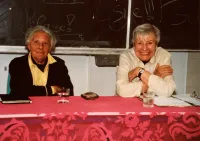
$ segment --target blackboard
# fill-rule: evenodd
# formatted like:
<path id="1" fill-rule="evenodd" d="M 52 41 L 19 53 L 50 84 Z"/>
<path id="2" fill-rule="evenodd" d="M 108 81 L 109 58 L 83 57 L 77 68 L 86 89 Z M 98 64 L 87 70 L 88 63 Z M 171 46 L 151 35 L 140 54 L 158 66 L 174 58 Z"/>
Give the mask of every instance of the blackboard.
<path id="1" fill-rule="evenodd" d="M 200 10 L 200 1 L 198 0 L 134 0 L 132 1 L 131 26 L 133 28 L 140 24 L 145 23 L 151 23 L 157 26 L 161 31 L 161 39 L 160 46 L 161 46 L 168 49 L 178 49 L 199 50 L 200 48 L 200 38 L 199 34 L 200 30 L 199 26 L 200 24 L 200 14 L 199 16 Z"/>
<path id="2" fill-rule="evenodd" d="M 57 45 L 59 47 L 79 47 L 102 48 L 126 48 L 126 40 L 127 32 L 130 31 L 130 40 L 132 31 L 137 25 L 144 23 L 151 23 L 159 27 L 161 31 L 161 40 L 160 45 L 167 49 L 177 49 L 200 50 L 199 41 L 200 43 L 199 30 L 200 19 L 199 15 L 200 11 L 199 5 L 199 0 L 0 0 L 0 45 L 24 46 L 24 39 L 25 31 L 30 27 L 37 25 L 45 25 L 54 31 L 59 41 Z M 128 16 L 128 6 L 131 2 L 131 13 L 129 18 Z M 130 18 L 130 29 L 127 30 L 127 22 Z"/>
<path id="3" fill-rule="evenodd" d="M 80 46 L 99 47 L 111 47 L 124 48 L 125 43 L 126 39 L 126 33 L 127 13 L 128 4 L 127 0 L 73 0 L 1 0 L 1 4 L 5 6 L 1 8 L 6 11 L 6 14 L 1 14 L 1 16 L 5 16 L 6 20 L 8 21 L 2 29 L 7 29 L 7 33 L 3 33 L 5 37 L 1 37 L 1 44 L 18 45 L 24 45 L 24 35 L 27 28 L 37 25 L 44 25 L 50 28 L 56 35 L 59 40 L 57 46 L 61 46 L 76 47 Z M 9 10 L 10 6 L 13 8 Z M 3 18 L 2 22 L 5 21 Z M 9 23 L 11 25 L 6 25 Z"/>

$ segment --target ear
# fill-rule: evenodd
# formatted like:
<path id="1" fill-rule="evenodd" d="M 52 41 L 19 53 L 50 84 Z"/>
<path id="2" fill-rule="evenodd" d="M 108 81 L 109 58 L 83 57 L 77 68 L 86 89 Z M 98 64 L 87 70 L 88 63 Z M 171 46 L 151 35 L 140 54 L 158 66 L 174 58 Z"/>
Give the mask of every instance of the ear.
<path id="1" fill-rule="evenodd" d="M 52 47 L 50 45 L 49 50 L 48 52 L 50 52 L 48 53 L 52 52 Z"/>
<path id="2" fill-rule="evenodd" d="M 30 52 L 31 48 L 29 44 L 28 45 L 27 43 L 27 48 Z"/>

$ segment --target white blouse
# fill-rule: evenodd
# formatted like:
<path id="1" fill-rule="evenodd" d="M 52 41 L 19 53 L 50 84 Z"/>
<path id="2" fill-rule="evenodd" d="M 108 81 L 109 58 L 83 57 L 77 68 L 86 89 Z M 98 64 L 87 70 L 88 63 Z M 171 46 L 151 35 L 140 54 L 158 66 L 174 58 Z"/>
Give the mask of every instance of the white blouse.
<path id="1" fill-rule="evenodd" d="M 172 75 L 162 78 L 158 76 L 153 74 L 154 71 L 157 64 L 164 65 L 170 65 L 171 67 L 171 57 L 170 53 L 166 50 L 160 47 L 157 47 L 155 54 L 148 63 L 145 64 L 141 61 L 139 59 L 135 54 L 134 49 L 132 48 L 125 51 L 121 54 L 120 55 L 119 61 L 119 65 L 117 68 L 117 79 L 116 86 L 117 94 L 120 96 L 125 97 L 129 97 L 140 96 L 142 89 L 142 82 L 138 77 L 134 78 L 132 82 L 129 82 L 128 75 L 129 71 L 130 71 L 137 67 L 141 67 L 148 71 L 152 73 L 149 78 L 148 84 L 149 88 L 148 91 L 152 91 L 156 93 L 157 94 L 155 95 L 168 97 L 172 95 L 172 94 L 176 88 L 176 86 Z"/>

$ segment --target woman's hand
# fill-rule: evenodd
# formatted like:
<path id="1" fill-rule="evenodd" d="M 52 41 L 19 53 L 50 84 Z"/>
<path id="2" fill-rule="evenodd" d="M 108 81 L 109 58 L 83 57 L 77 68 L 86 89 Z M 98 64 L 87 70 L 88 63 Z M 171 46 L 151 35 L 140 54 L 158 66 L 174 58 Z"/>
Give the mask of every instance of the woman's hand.
<path id="1" fill-rule="evenodd" d="M 142 68 L 140 67 L 136 67 L 135 69 L 131 70 L 128 74 L 129 82 L 131 82 L 134 78 L 138 76 L 139 70 Z"/>
<path id="2" fill-rule="evenodd" d="M 154 74 L 162 78 L 164 78 L 165 77 L 173 74 L 173 70 L 171 66 L 167 65 L 164 65 L 160 66 L 159 63 L 158 63 L 154 72 Z"/>
<path id="3" fill-rule="evenodd" d="M 58 86 L 51 86 L 52 90 L 53 95 L 54 94 L 58 93 L 62 91 L 62 87 Z"/>
<path id="4" fill-rule="evenodd" d="M 143 82 L 142 89 L 142 93 L 147 92 L 148 88 L 149 88 L 148 85 Z"/>

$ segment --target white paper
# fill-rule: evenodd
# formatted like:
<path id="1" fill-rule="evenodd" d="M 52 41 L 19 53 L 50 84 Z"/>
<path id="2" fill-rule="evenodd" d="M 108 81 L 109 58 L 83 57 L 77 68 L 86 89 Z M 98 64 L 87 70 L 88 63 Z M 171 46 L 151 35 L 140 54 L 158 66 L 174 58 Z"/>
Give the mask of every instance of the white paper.
<path id="1" fill-rule="evenodd" d="M 170 97 L 155 97 L 154 102 L 155 105 L 160 106 L 173 106 L 180 107 L 193 106 L 191 105 L 190 104 L 185 102 L 185 101 L 180 100 L 176 98 Z"/>
<path id="2" fill-rule="evenodd" d="M 200 106 L 200 100 L 198 100 L 192 97 L 188 94 L 180 94 L 178 95 L 173 95 L 171 96 L 175 97 L 184 101 L 186 101 L 195 105 L 196 106 Z"/>

